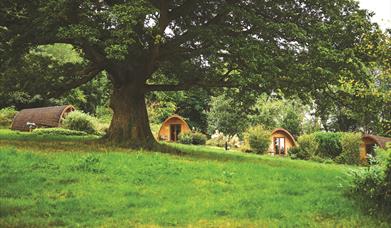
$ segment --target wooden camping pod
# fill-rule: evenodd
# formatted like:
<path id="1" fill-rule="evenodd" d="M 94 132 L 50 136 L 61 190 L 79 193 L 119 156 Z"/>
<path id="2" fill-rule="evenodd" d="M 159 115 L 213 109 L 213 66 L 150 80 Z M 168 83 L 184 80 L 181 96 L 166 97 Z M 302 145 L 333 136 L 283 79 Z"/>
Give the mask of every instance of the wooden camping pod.
<path id="1" fill-rule="evenodd" d="M 161 127 L 158 133 L 158 138 L 159 140 L 168 141 L 177 141 L 178 139 L 178 134 L 183 133 L 191 131 L 190 127 L 189 126 L 185 120 L 181 116 L 177 115 L 173 115 L 169 117 L 163 122 Z"/>
<path id="2" fill-rule="evenodd" d="M 269 152 L 273 154 L 283 155 L 287 155 L 288 153 L 289 148 L 297 146 L 297 144 L 293 136 L 290 132 L 283 128 L 277 128 L 272 131 L 271 138 L 271 143 L 269 147 Z"/>
<path id="3" fill-rule="evenodd" d="M 55 106 L 38 108 L 24 109 L 17 113 L 14 118 L 11 127 L 12 130 L 29 131 L 28 122 L 33 123 L 38 127 L 59 127 L 63 118 L 65 118 L 67 114 L 75 110 L 75 108 L 71 105 L 65 105 L 63 106 Z"/>
<path id="4" fill-rule="evenodd" d="M 367 156 L 367 154 L 373 154 L 374 147 L 375 145 L 381 148 L 385 148 L 387 142 L 391 142 L 391 138 L 374 135 L 366 134 L 362 136 L 362 142 L 360 145 L 360 158 L 363 160 L 365 160 Z"/>

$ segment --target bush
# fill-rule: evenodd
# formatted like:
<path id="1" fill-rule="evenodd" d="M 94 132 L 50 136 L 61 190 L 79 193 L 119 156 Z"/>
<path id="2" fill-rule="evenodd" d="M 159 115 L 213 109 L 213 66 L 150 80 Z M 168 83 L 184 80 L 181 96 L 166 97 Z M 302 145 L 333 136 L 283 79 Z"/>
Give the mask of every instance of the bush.
<path id="1" fill-rule="evenodd" d="M 239 136 L 235 134 L 236 135 L 230 136 L 228 136 L 228 144 L 231 148 L 232 147 L 238 148 L 242 146 L 242 142 L 240 140 Z"/>
<path id="2" fill-rule="evenodd" d="M 364 202 L 366 206 L 368 206 L 374 209 L 379 209 L 387 212 L 391 211 L 391 154 L 388 159 L 387 165 L 383 166 L 379 165 L 370 166 L 369 168 L 364 170 L 360 170 L 353 172 L 353 184 L 351 189 L 355 197 L 357 197 L 360 202 Z"/>
<path id="3" fill-rule="evenodd" d="M 218 130 L 215 130 L 215 133 L 211 135 L 211 137 L 208 141 L 207 139 L 206 145 L 214 146 L 223 147 L 225 142 L 225 137 L 223 133 Z"/>
<path id="4" fill-rule="evenodd" d="M 260 154 L 266 153 L 268 149 L 271 142 L 270 138 L 271 132 L 265 129 L 260 125 L 258 125 L 248 129 L 244 134 L 245 147 L 249 149 L 251 151 L 249 152 L 254 152 Z"/>
<path id="5" fill-rule="evenodd" d="M 232 148 L 238 148 L 242 145 L 241 144 L 239 137 L 236 134 L 232 136 L 228 135 L 226 137 L 223 133 L 216 130 L 214 134 L 211 137 L 206 143 L 208 145 L 222 147 L 224 147 L 226 142 L 227 142 L 228 146 Z"/>
<path id="6" fill-rule="evenodd" d="M 185 133 L 180 133 L 178 138 L 178 142 L 184 144 L 192 144 L 193 138 L 192 136 L 192 132 L 187 132 Z"/>
<path id="7" fill-rule="evenodd" d="M 314 135 L 316 140 L 319 144 L 319 146 L 316 152 L 316 156 L 317 155 L 324 158 L 329 158 L 334 159 L 342 153 L 342 149 L 341 142 L 342 133 L 338 132 L 337 133 L 331 132 L 315 132 Z"/>
<path id="8" fill-rule="evenodd" d="M 363 170 L 360 170 L 353 172 L 354 177 L 353 180 L 353 187 L 352 191 L 358 194 L 365 199 L 369 199 L 372 201 L 381 201 L 383 195 L 381 189 L 378 187 L 382 185 L 382 184 L 384 177 L 384 170 L 379 166 L 372 166 L 367 169 Z"/>
<path id="9" fill-rule="evenodd" d="M 10 128 L 9 127 L 11 126 L 13 119 L 17 112 L 15 108 L 13 107 L 5 107 L 7 108 L 0 109 L 0 127 Z"/>
<path id="10" fill-rule="evenodd" d="M 319 144 L 317 140 L 316 139 L 314 134 L 305 134 L 307 135 L 303 135 L 298 138 L 299 149 L 296 154 L 297 158 L 301 159 L 308 160 L 315 156 L 319 148 Z"/>
<path id="11" fill-rule="evenodd" d="M 197 145 L 205 145 L 207 140 L 207 136 L 199 132 L 193 132 L 193 139 L 192 144 Z"/>
<path id="12" fill-rule="evenodd" d="M 375 158 L 378 164 L 385 166 L 387 164 L 388 158 L 389 157 L 391 156 L 391 148 L 387 149 L 384 149 L 377 147 L 375 149 Z"/>
<path id="13" fill-rule="evenodd" d="M 359 164 L 361 160 L 360 157 L 360 150 L 359 152 L 361 141 L 361 134 L 359 133 L 343 133 L 341 138 L 341 142 L 342 152 L 336 159 L 337 163 L 354 164 Z"/>
<path id="14" fill-rule="evenodd" d="M 69 136 L 82 136 L 87 135 L 87 133 L 83 131 L 79 131 L 66 129 L 62 128 L 38 128 L 34 130 L 33 129 L 33 134 L 40 135 L 50 135 Z"/>
<path id="15" fill-rule="evenodd" d="M 184 144 L 202 145 L 206 145 L 205 144 L 207 140 L 207 136 L 199 132 L 187 132 L 185 133 L 181 133 L 179 136 L 178 142 Z"/>
<path id="16" fill-rule="evenodd" d="M 391 155 L 390 155 L 388 160 L 388 164 L 385 171 L 384 184 L 384 201 L 385 205 L 388 205 L 388 211 L 391 211 Z"/>
<path id="17" fill-rule="evenodd" d="M 75 111 L 70 113 L 69 113 L 63 121 L 62 123 L 62 127 L 67 129 L 86 132 L 89 134 L 94 134 L 98 133 L 97 128 L 97 120 L 91 116 L 87 114 L 80 111 Z"/>
<path id="18" fill-rule="evenodd" d="M 295 146 L 297 147 L 292 147 L 288 149 L 288 155 L 293 159 L 297 159 L 299 158 L 298 155 L 301 151 L 300 147 Z"/>

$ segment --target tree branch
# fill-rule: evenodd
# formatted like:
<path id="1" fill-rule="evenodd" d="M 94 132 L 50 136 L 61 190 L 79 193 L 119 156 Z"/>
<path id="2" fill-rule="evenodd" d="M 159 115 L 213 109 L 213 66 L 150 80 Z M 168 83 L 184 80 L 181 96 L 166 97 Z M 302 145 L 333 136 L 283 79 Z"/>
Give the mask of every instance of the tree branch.
<path id="1" fill-rule="evenodd" d="M 166 54 L 172 52 L 172 50 L 177 50 L 178 47 L 186 41 L 187 41 L 192 34 L 193 31 L 194 30 L 190 29 L 185 31 L 181 34 L 176 36 L 172 39 L 165 43 L 162 47 L 162 52 L 163 50 Z M 206 28 L 221 21 L 224 17 L 228 15 L 230 11 L 225 9 L 223 10 L 222 10 L 214 16 L 207 21 L 202 24 L 203 25 L 196 26 L 195 25 L 193 29 L 197 28 Z M 173 10 L 169 15 L 169 20 L 173 20 L 180 15 L 181 15 L 179 11 L 182 7 L 189 7 L 197 1 L 189 0 L 187 2 L 183 3 L 183 6 L 177 7 L 179 8 Z M 190 49 L 181 48 L 184 52 L 188 51 Z"/>
<path id="2" fill-rule="evenodd" d="M 158 31 L 158 36 L 163 37 L 164 35 L 165 30 L 167 27 L 169 23 L 169 18 L 168 14 L 169 8 L 168 1 L 164 0 L 160 0 L 159 5 L 160 16 L 159 19 L 158 23 L 158 27 L 159 33 Z M 157 40 L 152 41 L 154 42 L 152 47 L 151 48 L 151 52 L 149 60 L 146 65 L 146 72 L 147 72 L 145 76 L 148 77 L 153 73 L 156 66 L 157 59 L 159 58 L 160 54 L 160 46 L 161 44 L 159 39 L 157 36 L 153 38 L 156 39 L 157 37 Z"/>
<path id="3" fill-rule="evenodd" d="M 192 88 L 236 88 L 240 86 L 236 84 L 227 83 L 223 83 L 219 82 L 220 83 L 191 83 L 169 84 L 149 84 L 145 85 L 145 88 L 146 92 L 157 91 L 181 91 L 188 90 Z"/>
<path id="4" fill-rule="evenodd" d="M 90 81 L 91 80 L 99 73 L 104 69 L 103 65 L 101 65 L 91 64 L 81 71 L 75 73 L 75 75 L 80 75 L 80 79 L 72 81 L 66 84 L 64 84 L 60 87 L 55 90 L 57 91 L 54 91 L 48 94 L 48 97 L 57 97 L 61 96 L 65 92 L 78 87 Z"/>
<path id="5" fill-rule="evenodd" d="M 195 0 L 187 0 L 181 5 L 171 10 L 171 12 L 169 14 L 169 19 L 172 20 L 176 19 L 177 18 L 182 15 L 186 14 L 187 12 L 186 8 L 187 9 L 189 9 L 197 3 L 197 1 Z"/>

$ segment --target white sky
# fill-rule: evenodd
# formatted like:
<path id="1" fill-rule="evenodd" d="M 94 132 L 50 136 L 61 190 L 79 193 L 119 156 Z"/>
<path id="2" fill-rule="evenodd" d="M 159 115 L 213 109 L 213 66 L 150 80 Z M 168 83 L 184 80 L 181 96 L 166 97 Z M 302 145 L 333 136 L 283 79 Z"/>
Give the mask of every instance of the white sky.
<path id="1" fill-rule="evenodd" d="M 372 18 L 372 22 L 377 22 L 384 31 L 387 28 L 391 29 L 391 0 L 358 0 L 361 8 L 366 9 L 375 13 L 375 14 Z"/>

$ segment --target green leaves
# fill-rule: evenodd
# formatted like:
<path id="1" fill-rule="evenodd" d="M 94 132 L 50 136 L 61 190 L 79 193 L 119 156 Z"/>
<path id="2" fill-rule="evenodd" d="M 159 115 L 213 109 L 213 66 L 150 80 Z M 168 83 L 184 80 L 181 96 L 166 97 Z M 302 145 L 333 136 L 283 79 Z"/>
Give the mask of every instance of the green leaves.
<path id="1" fill-rule="evenodd" d="M 122 61 L 120 60 L 125 60 L 128 51 L 126 45 L 113 44 L 105 48 L 105 52 L 108 59 L 117 60 Z"/>
<path id="2" fill-rule="evenodd" d="M 81 40 L 85 40 L 92 44 L 96 44 L 99 43 L 99 31 L 96 29 L 88 26 L 86 25 L 80 24 L 78 25 L 70 25 L 66 27 L 59 28 L 59 31 L 58 36 L 61 38 L 68 39 Z"/>
<path id="3" fill-rule="evenodd" d="M 335 101 L 344 101 L 360 97 L 366 97 L 358 103 L 363 104 L 371 97 L 386 97 L 389 85 L 377 87 L 374 71 L 381 71 L 382 78 L 390 75 L 390 46 L 389 37 L 381 32 L 376 25 L 370 23 L 368 13 L 359 9 L 358 4 L 350 0 L 330 0 L 269 1 L 249 0 L 228 1 L 224 0 L 188 1 L 179 0 L 165 1 L 146 0 L 114 1 L 77 0 L 73 1 L 16 1 L 0 2 L 0 71 L 11 73 L 7 64 L 18 62 L 22 65 L 28 63 L 20 57 L 37 46 L 55 43 L 68 43 L 81 50 L 84 61 L 77 62 L 75 58 L 65 64 L 52 63 L 50 58 L 31 61 L 21 69 L 32 69 L 43 74 L 46 81 L 52 84 L 76 81 L 75 88 L 93 77 L 86 79 L 77 74 L 87 63 L 99 71 L 105 69 L 111 81 L 118 87 L 137 82 L 141 89 L 147 83 L 165 83 L 174 90 L 196 86 L 225 86 L 241 88 L 238 93 L 272 93 L 277 91 L 285 95 L 295 95 L 307 99 L 314 99 L 320 110 L 328 111 Z M 28 78 L 20 76 L 23 80 L 15 86 L 22 95 L 31 82 L 38 84 L 41 77 L 36 74 Z M 39 86 L 40 90 L 49 90 L 46 86 Z M 388 79 L 381 79 L 382 83 L 387 84 Z"/>

